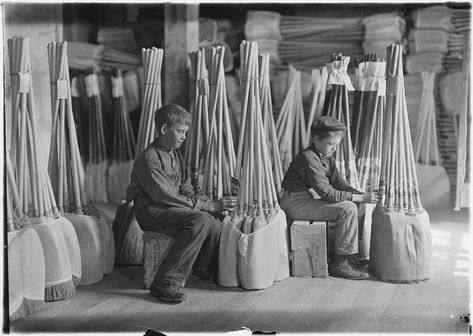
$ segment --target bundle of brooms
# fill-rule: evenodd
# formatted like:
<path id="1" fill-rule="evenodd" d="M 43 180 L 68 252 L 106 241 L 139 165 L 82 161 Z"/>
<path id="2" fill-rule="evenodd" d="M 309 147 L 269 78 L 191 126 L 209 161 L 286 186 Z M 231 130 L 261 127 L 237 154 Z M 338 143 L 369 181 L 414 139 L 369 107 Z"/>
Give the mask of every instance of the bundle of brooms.
<path id="1" fill-rule="evenodd" d="M 336 164 L 341 176 L 355 189 L 359 188 L 358 176 L 351 138 L 348 94 L 348 90 L 352 91 L 354 89 L 348 76 L 347 69 L 350 57 L 343 56 L 340 54 L 332 54 L 330 62 L 327 64 L 329 75 L 327 83 L 331 86 L 327 90 L 322 115 L 332 117 L 342 122 L 348 128 L 335 154 Z"/>
<path id="2" fill-rule="evenodd" d="M 77 236 L 71 223 L 59 213 L 51 184 L 36 135 L 37 128 L 35 120 L 35 116 L 29 47 L 27 37 L 15 37 L 8 40 L 12 95 L 12 115 L 11 148 L 12 164 L 18 187 L 18 209 L 29 218 L 30 227 L 37 232 L 43 247 L 45 266 L 45 280 L 44 297 L 46 301 L 53 301 L 68 298 L 75 294 L 75 285 L 81 277 L 81 262 L 79 245 Z M 35 259 L 34 255 L 26 255 L 27 260 Z M 34 254 L 39 251 L 30 251 Z"/>
<path id="3" fill-rule="evenodd" d="M 8 252 L 8 299 L 9 317 L 10 321 L 18 319 L 33 313 L 39 310 L 43 307 L 44 300 L 45 280 L 45 270 L 44 251 L 39 237 L 36 231 L 30 228 L 28 219 L 22 212 L 20 208 L 18 188 L 9 152 L 5 154 L 6 177 L 7 181 L 6 186 L 6 208 Z"/>
<path id="4" fill-rule="evenodd" d="M 290 65 L 289 70 L 285 97 L 276 122 L 276 127 L 277 135 L 283 170 L 285 174 L 294 156 L 301 150 L 306 143 L 306 126 L 303 108 L 303 103 L 301 91 L 301 72 Z"/>
<path id="5" fill-rule="evenodd" d="M 219 253 L 219 270 L 218 283 L 223 286 L 236 286 L 240 284 L 246 289 L 258 289 L 267 287 L 272 285 L 273 281 L 285 278 L 289 275 L 288 264 L 285 213 L 279 208 L 263 122 L 261 109 L 257 43 L 244 41 L 240 44 L 241 70 L 241 82 L 243 97 L 241 120 L 241 130 L 238 147 L 235 171 L 235 178 L 239 181 L 240 187 L 238 194 L 238 206 L 237 210 L 225 218 L 223 222 Z"/>
<path id="6" fill-rule="evenodd" d="M 80 248 L 82 276 L 79 283 L 85 285 L 100 281 L 105 273 L 111 272 L 110 263 L 113 268 L 114 248 L 111 229 L 107 222 L 106 215 L 97 211 L 92 204 L 89 204 L 85 190 L 85 174 L 81 159 L 77 138 L 72 107 L 72 93 L 68 68 L 67 50 L 68 42 L 51 42 L 48 46 L 52 115 L 53 122 L 48 169 L 54 194 L 57 201 L 58 210 L 73 224 Z"/>
<path id="7" fill-rule="evenodd" d="M 422 208 L 419 193 L 414 154 L 411 139 L 403 78 L 402 51 L 402 45 L 393 44 L 387 47 L 386 80 L 386 114 L 384 119 L 382 159 L 380 183 L 380 189 L 382 196 L 373 213 L 373 225 L 371 235 L 370 266 L 371 272 L 383 281 L 406 282 L 417 282 L 430 278 L 431 248 L 430 222 L 427 212 Z"/>
<path id="8" fill-rule="evenodd" d="M 196 194 L 200 193 L 202 188 L 199 176 L 204 173 L 204 163 L 206 155 L 206 150 L 209 139 L 210 128 L 209 119 L 209 88 L 208 75 L 205 57 L 205 49 L 201 48 L 199 50 L 189 53 L 192 68 L 191 77 L 192 86 L 191 93 L 190 113 L 193 120 L 188 133 L 184 157 L 190 168 L 191 178 L 191 183 Z"/>
<path id="9" fill-rule="evenodd" d="M 328 78 L 328 71 L 326 66 L 324 66 L 319 69 L 312 69 L 311 74 L 311 88 L 310 101 L 309 116 L 307 124 L 306 133 L 306 137 L 305 146 L 308 146 L 310 144 L 311 136 L 311 127 L 314 119 L 322 114 L 323 107 L 326 93 L 326 86 Z"/>

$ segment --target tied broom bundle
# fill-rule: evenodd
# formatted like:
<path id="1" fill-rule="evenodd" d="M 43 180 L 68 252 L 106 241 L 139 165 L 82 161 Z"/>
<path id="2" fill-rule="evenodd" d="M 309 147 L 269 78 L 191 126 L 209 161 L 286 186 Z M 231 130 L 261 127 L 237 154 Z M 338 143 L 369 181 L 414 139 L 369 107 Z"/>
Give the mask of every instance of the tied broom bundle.
<path id="1" fill-rule="evenodd" d="M 53 301 L 68 298 L 75 294 L 75 285 L 81 277 L 81 265 L 80 252 L 78 240 L 71 223 L 59 213 L 49 177 L 41 155 L 36 133 L 35 117 L 29 46 L 27 37 L 14 37 L 8 41 L 12 94 L 12 115 L 11 150 L 13 170 L 17 178 L 19 207 L 20 211 L 30 218 L 30 227 L 36 231 L 43 247 L 45 267 L 45 280 L 44 297 L 46 301 Z M 26 256 L 26 258 L 34 259 L 34 256 Z M 30 251 L 34 254 L 39 251 Z"/>
<path id="2" fill-rule="evenodd" d="M 68 42 L 51 42 L 48 46 L 49 65 L 50 75 L 51 102 L 53 117 L 53 124 L 48 168 L 59 211 L 71 222 L 78 240 L 80 249 L 81 271 L 82 276 L 79 282 L 82 285 L 94 283 L 102 279 L 106 267 L 107 254 L 113 256 L 114 245 L 109 243 L 112 235 L 109 225 L 104 223 L 103 215 L 95 216 L 88 210 L 94 205 L 88 204 L 85 188 L 85 174 L 81 159 L 74 122 L 74 114 L 72 108 L 72 91 L 68 69 L 67 48 Z"/>
<path id="3" fill-rule="evenodd" d="M 234 149 L 233 138 L 227 100 L 223 61 L 225 49 L 221 46 L 206 49 L 207 54 L 209 82 L 210 86 L 209 98 L 210 110 L 210 133 L 208 139 L 202 190 L 211 200 L 216 200 L 233 194 L 232 179 L 234 176 L 234 168 L 236 159 Z"/>
<path id="4" fill-rule="evenodd" d="M 271 286 L 273 282 L 288 277 L 289 273 L 288 267 L 286 226 L 284 212 L 279 208 L 270 161 L 270 157 L 265 134 L 261 109 L 258 64 L 258 47 L 256 42 L 243 41 L 240 45 L 241 65 L 241 84 L 244 91 L 241 120 L 241 136 L 239 141 L 235 172 L 235 176 L 239 181 L 241 187 L 238 194 L 238 208 L 236 212 L 226 217 L 223 222 L 219 253 L 219 272 L 218 283 L 223 286 L 236 286 L 241 283 L 242 287 L 249 289 L 259 289 Z"/>
<path id="5" fill-rule="evenodd" d="M 322 114 L 322 111 L 325 98 L 326 90 L 326 86 L 328 78 L 328 71 L 326 66 L 319 69 L 312 69 L 311 74 L 311 88 L 310 101 L 309 118 L 307 123 L 305 147 L 309 146 L 311 138 L 311 127 L 314 119 Z"/>
<path id="6" fill-rule="evenodd" d="M 353 91 L 354 89 L 347 73 L 347 67 L 351 57 L 346 57 L 339 54 L 332 54 L 331 59 L 331 63 L 327 64 L 329 75 L 327 83 L 331 86 L 327 90 L 322 115 L 332 117 L 342 122 L 347 128 L 347 133 L 343 138 L 341 144 L 336 152 L 336 164 L 341 176 L 352 186 L 357 190 L 359 187 L 358 176 L 355 161 L 351 137 L 349 111 L 348 90 Z"/>
<path id="7" fill-rule="evenodd" d="M 85 171 L 85 186 L 87 195 L 90 201 L 104 203 L 108 203 L 109 199 L 107 193 L 107 168 L 108 170 L 107 154 L 104 131 L 102 106 L 98 81 L 98 75 L 93 69 L 89 69 L 87 75 L 84 79 L 86 86 L 86 91 L 88 102 L 88 116 L 89 124 L 88 145 L 89 151 Z"/>
<path id="8" fill-rule="evenodd" d="M 143 70 L 143 90 L 141 114 L 135 150 L 135 158 L 137 158 L 140 154 L 154 139 L 156 135 L 156 131 L 153 119 L 155 110 L 162 105 L 161 90 L 161 72 L 163 57 L 163 49 L 159 49 L 154 47 L 148 49 L 142 48 Z"/>
<path id="9" fill-rule="evenodd" d="M 270 64 L 270 54 L 265 54 L 259 55 L 260 73 L 260 90 L 261 112 L 262 114 L 264 131 L 266 135 L 266 142 L 269 150 L 270 158 L 270 162 L 272 162 L 272 172 L 274 180 L 274 183 L 278 197 L 282 190 L 281 184 L 284 176 L 283 173 L 281 158 L 273 113 L 271 90 L 269 74 Z"/>
<path id="10" fill-rule="evenodd" d="M 276 122 L 276 128 L 283 169 L 283 172 L 286 172 L 294 156 L 301 150 L 306 143 L 306 128 L 301 89 L 301 73 L 292 66 L 290 64 L 287 85 L 287 91 Z"/>
<path id="11" fill-rule="evenodd" d="M 386 80 L 386 115 L 384 119 L 383 137 L 387 140 L 383 142 L 380 188 L 382 199 L 377 205 L 373 213 L 373 226 L 371 234 L 370 269 L 379 278 L 385 281 L 408 282 L 417 282 L 430 278 L 431 248 L 430 219 L 427 213 L 422 207 L 419 193 L 414 154 L 411 139 L 403 78 L 402 51 L 402 45 L 393 44 L 387 47 Z"/>
<path id="12" fill-rule="evenodd" d="M 10 155 L 7 151 L 5 155 L 7 186 L 6 201 L 7 225 L 8 255 L 8 280 L 9 314 L 10 321 L 18 319 L 33 313 L 39 310 L 43 307 L 44 300 L 45 278 L 45 268 L 44 253 L 41 241 L 36 231 L 30 228 L 28 220 L 21 211 L 19 205 L 19 195 Z"/>
<path id="13" fill-rule="evenodd" d="M 209 141 L 209 89 L 208 76 L 205 58 L 205 52 L 202 47 L 200 50 L 189 53 L 192 70 L 192 76 L 191 80 L 192 84 L 190 112 L 193 120 L 191 127 L 188 133 L 188 139 L 185 150 L 185 159 L 190 167 L 191 173 L 191 183 L 196 194 L 201 193 L 201 187 L 199 177 L 203 172 L 204 161 L 206 156 L 206 145 Z"/>

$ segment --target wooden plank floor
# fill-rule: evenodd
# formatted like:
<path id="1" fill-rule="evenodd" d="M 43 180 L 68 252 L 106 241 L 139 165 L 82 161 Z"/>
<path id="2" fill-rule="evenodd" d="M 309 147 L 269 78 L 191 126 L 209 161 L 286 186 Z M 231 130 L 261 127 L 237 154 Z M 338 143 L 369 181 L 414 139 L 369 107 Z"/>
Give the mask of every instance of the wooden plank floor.
<path id="1" fill-rule="evenodd" d="M 329 277 L 328 279 L 290 278 L 283 280 L 264 290 L 251 291 L 238 288 L 223 288 L 192 277 L 185 290 L 190 298 L 181 304 L 164 304 L 149 296 L 142 286 L 143 274 L 141 267 L 129 267 L 117 268 L 100 282 L 92 285 L 79 287 L 77 294 L 68 300 L 47 304 L 40 312 L 11 323 L 11 333 L 50 332 L 134 332 L 141 334 L 148 329 L 160 331 L 169 335 L 190 332 L 223 333 L 240 329 L 244 326 L 252 330 L 277 331 L 283 334 L 295 332 L 394 333 L 467 333 L 469 324 L 461 322 L 461 316 L 470 313 L 470 261 L 471 235 L 469 228 L 469 214 L 464 211 L 458 213 L 450 210 L 429 211 L 432 227 L 432 261 L 433 275 L 429 281 L 417 284 L 394 284 L 378 281 L 375 277 L 362 281 L 353 281 Z"/>

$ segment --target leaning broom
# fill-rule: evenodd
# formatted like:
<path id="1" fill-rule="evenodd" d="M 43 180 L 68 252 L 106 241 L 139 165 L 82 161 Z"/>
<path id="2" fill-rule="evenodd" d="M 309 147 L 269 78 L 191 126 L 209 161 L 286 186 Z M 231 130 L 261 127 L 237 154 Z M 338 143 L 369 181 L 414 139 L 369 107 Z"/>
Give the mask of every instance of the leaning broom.
<path id="1" fill-rule="evenodd" d="M 72 225 L 68 220 L 59 213 L 51 184 L 39 145 L 36 132 L 38 128 L 35 123 L 35 111 L 28 39 L 27 37 L 14 37 L 8 40 L 12 95 L 12 114 L 11 147 L 12 169 L 15 175 L 18 186 L 18 209 L 29 218 L 29 227 L 37 232 L 43 247 L 45 267 L 45 280 L 44 297 L 45 301 L 54 301 L 68 298 L 75 294 L 75 286 L 81 276 L 81 258 L 78 240 Z M 36 256 L 28 256 L 25 258 L 33 258 Z"/>
<path id="2" fill-rule="evenodd" d="M 241 119 L 241 131 L 235 170 L 235 178 L 239 180 L 240 186 L 238 194 L 238 209 L 225 218 L 222 225 L 222 231 L 220 245 L 218 283 L 223 286 L 241 286 L 247 289 L 261 289 L 271 286 L 274 280 L 281 280 L 289 276 L 287 248 L 286 221 L 285 215 L 278 205 L 277 196 L 271 169 L 270 157 L 263 125 L 259 88 L 258 57 L 258 48 L 256 42 L 243 41 L 240 46 L 243 100 Z"/>
<path id="3" fill-rule="evenodd" d="M 403 80 L 402 45 L 392 44 L 387 49 L 386 78 L 387 85 L 386 94 L 386 116 L 384 120 L 383 143 L 380 189 L 383 195 L 382 199 L 377 205 L 373 214 L 373 224 L 371 238 L 370 261 L 370 271 L 383 281 L 402 282 L 417 282 L 429 279 L 431 272 L 431 239 L 429 214 L 422 208 L 419 194 L 414 155 L 410 132 Z"/>
<path id="4" fill-rule="evenodd" d="M 82 277 L 78 283 L 82 285 L 92 284 L 101 280 L 104 274 L 109 273 L 113 270 L 114 250 L 113 234 L 106 215 L 103 211 L 99 211 L 92 203 L 88 203 L 88 199 L 85 190 L 85 174 L 79 149 L 72 105 L 72 93 L 68 67 L 67 48 L 67 42 L 51 42 L 48 46 L 51 96 L 52 116 L 53 121 L 50 152 L 48 169 L 54 195 L 57 201 L 58 210 L 73 224 L 80 248 Z"/>
<path id="5" fill-rule="evenodd" d="M 138 132 L 134 150 L 135 160 L 140 154 L 155 138 L 157 134 L 154 124 L 154 111 L 162 105 L 161 90 L 161 72 L 163 57 L 163 49 L 154 48 L 142 49 L 142 57 L 144 69 L 143 83 L 142 106 Z M 123 264 L 142 264 L 142 254 L 143 244 L 142 237 L 143 233 L 138 224 L 132 210 L 133 203 L 123 202 L 118 208 L 114 219 L 113 228 L 114 238 L 116 246 L 116 262 Z"/>

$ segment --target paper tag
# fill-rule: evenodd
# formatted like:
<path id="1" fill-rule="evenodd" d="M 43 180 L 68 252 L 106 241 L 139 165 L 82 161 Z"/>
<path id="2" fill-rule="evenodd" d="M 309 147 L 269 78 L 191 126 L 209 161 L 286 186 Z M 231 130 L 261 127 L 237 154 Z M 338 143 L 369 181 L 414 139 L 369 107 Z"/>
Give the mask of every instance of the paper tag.
<path id="1" fill-rule="evenodd" d="M 30 91 L 30 73 L 18 73 L 19 77 L 19 93 L 29 93 Z"/>
<path id="2" fill-rule="evenodd" d="M 330 74 L 329 75 L 328 84 L 345 85 L 348 91 L 353 91 L 354 88 L 351 82 L 350 78 L 347 73 L 348 64 L 351 58 L 347 56 L 340 61 L 336 61 L 329 63 L 331 64 L 330 68 L 327 63 Z"/>
<path id="3" fill-rule="evenodd" d="M 97 74 L 93 73 L 94 74 L 87 75 L 84 80 L 86 85 L 86 93 L 89 98 L 94 96 L 98 96 L 100 94 L 98 82 L 98 78 Z"/>
<path id="4" fill-rule="evenodd" d="M 386 80 L 384 78 L 380 78 L 377 83 L 378 87 L 377 88 L 377 96 L 385 96 L 386 94 Z"/>
<path id="5" fill-rule="evenodd" d="M 121 77 L 111 77 L 112 91 L 112 97 L 116 98 L 121 97 L 124 95 L 123 78 Z"/>
<path id="6" fill-rule="evenodd" d="M 58 80 L 56 81 L 57 91 L 57 99 L 67 99 L 68 97 L 68 82 L 65 80 Z"/>
<path id="7" fill-rule="evenodd" d="M 78 80 L 77 77 L 73 77 L 71 83 L 71 96 L 75 98 L 79 98 L 80 96 L 78 84 Z"/>

